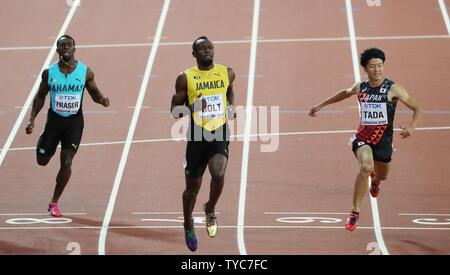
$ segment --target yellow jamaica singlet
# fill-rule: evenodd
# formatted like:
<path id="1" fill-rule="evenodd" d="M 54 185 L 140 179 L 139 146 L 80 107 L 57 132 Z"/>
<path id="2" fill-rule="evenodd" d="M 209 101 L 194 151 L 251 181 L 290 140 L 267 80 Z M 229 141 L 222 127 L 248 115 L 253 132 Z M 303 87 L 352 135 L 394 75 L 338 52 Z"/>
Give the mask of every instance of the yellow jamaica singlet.
<path id="1" fill-rule="evenodd" d="M 215 63 L 213 69 L 205 71 L 199 70 L 197 66 L 189 68 L 185 72 L 187 79 L 187 93 L 189 106 L 193 104 L 195 99 L 201 94 L 206 99 L 207 105 L 205 110 L 193 113 L 192 117 L 195 124 L 209 131 L 213 131 L 220 127 L 226 123 L 226 114 L 227 100 L 226 95 L 229 83 L 227 67 Z"/>

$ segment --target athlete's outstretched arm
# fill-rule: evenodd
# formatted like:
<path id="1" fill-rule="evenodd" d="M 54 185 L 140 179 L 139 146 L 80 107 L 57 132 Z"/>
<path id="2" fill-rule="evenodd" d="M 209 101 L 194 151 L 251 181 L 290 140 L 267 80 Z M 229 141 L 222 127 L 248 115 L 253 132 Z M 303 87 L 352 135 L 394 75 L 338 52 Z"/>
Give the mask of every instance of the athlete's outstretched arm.
<path id="1" fill-rule="evenodd" d="M 229 81 L 229 84 L 226 95 L 227 99 L 227 107 L 229 111 L 229 114 L 232 115 L 231 119 L 237 118 L 236 117 L 237 115 L 234 106 L 234 95 L 233 84 L 235 77 L 235 73 L 233 69 L 231 68 L 227 68 Z"/>
<path id="2" fill-rule="evenodd" d="M 312 107 L 309 114 L 312 117 L 316 116 L 318 111 L 325 106 L 328 105 L 341 101 L 352 96 L 353 95 L 357 94 L 359 92 L 360 82 L 356 82 L 352 87 L 347 89 L 341 90 L 336 93 L 322 102 Z"/>
<path id="3" fill-rule="evenodd" d="M 108 97 L 106 97 L 102 94 L 98 88 L 94 79 L 94 75 L 93 71 L 89 68 L 87 69 L 86 78 L 86 88 L 94 102 L 95 102 L 104 106 L 104 107 L 108 107 L 110 105 L 110 101 Z"/>
<path id="4" fill-rule="evenodd" d="M 398 84 L 394 84 L 391 88 L 390 94 L 394 100 L 395 97 L 399 100 L 414 112 L 412 119 L 410 123 L 407 127 L 399 127 L 403 130 L 399 134 L 404 138 L 409 137 L 413 133 L 415 129 L 418 125 L 421 119 L 422 115 L 422 109 L 419 105 L 407 92 L 402 86 Z"/>
<path id="5" fill-rule="evenodd" d="M 48 78 L 48 69 L 44 70 L 41 76 L 41 82 L 38 91 L 33 100 L 32 108 L 28 123 L 27 122 L 26 131 L 27 134 L 31 134 L 33 132 L 34 126 L 34 122 L 35 118 L 40 111 L 44 105 L 45 101 L 45 99 L 49 91 Z"/>

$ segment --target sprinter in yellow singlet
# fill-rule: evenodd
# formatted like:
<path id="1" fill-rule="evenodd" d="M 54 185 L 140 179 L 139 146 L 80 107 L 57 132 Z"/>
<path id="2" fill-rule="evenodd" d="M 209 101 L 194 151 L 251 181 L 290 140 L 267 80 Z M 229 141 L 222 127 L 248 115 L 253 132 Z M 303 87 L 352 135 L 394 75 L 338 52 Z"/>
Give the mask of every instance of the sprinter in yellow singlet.
<path id="1" fill-rule="evenodd" d="M 186 152 L 184 164 L 186 185 L 182 198 L 183 204 L 184 224 L 186 244 L 191 251 L 197 250 L 197 240 L 195 235 L 192 214 L 198 193 L 200 189 L 204 172 L 208 165 L 211 176 L 209 201 L 203 205 L 206 217 L 206 229 L 209 237 L 214 238 L 217 233 L 217 220 L 215 214 L 215 207 L 224 186 L 224 177 L 228 159 L 229 129 L 227 123 L 227 110 L 233 110 L 229 113 L 234 120 L 236 114 L 233 108 L 234 100 L 233 83 L 235 76 L 233 69 L 213 63 L 214 51 L 214 44 L 205 36 L 201 36 L 195 40 L 192 46 L 194 58 L 196 58 L 197 66 L 192 67 L 179 74 L 176 80 L 174 93 L 171 103 L 171 113 L 174 118 L 178 118 L 182 115 L 176 111 L 181 105 L 190 115 L 190 124 L 188 132 Z"/>

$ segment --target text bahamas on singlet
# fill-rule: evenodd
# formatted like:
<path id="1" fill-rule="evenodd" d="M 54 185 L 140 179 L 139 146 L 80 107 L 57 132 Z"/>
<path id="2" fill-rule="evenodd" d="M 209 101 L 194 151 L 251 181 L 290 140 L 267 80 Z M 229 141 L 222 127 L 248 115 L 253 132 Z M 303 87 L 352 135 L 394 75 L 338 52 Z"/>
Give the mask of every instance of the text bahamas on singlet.
<path id="1" fill-rule="evenodd" d="M 79 92 L 83 91 L 84 87 L 84 85 L 76 85 L 58 84 L 55 84 L 51 85 L 51 91 L 54 92 Z"/>

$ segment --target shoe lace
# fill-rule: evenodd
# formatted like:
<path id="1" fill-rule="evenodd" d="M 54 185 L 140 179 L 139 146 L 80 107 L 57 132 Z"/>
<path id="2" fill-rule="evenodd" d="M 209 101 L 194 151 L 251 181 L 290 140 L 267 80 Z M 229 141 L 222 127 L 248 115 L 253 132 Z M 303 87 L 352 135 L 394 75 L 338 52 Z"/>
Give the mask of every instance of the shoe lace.
<path id="1" fill-rule="evenodd" d="M 52 203 L 51 205 L 50 203 L 50 210 L 54 212 L 55 213 L 59 213 L 60 211 L 58 208 L 56 203 Z"/>
<path id="2" fill-rule="evenodd" d="M 350 218 L 350 223 L 351 225 L 355 224 L 358 219 L 358 216 L 353 214 L 352 214 Z"/>
<path id="3" fill-rule="evenodd" d="M 380 183 L 378 182 L 379 183 L 372 182 L 371 187 L 371 188 L 373 192 L 377 192 L 379 188 Z"/>
<path id="4" fill-rule="evenodd" d="M 208 225 L 209 226 L 214 225 L 216 220 L 216 216 L 213 214 L 209 214 L 208 217 L 207 221 Z"/>
<path id="5" fill-rule="evenodd" d="M 195 236 L 194 231 L 188 231 L 186 234 L 188 241 L 193 241 L 195 240 Z"/>

